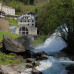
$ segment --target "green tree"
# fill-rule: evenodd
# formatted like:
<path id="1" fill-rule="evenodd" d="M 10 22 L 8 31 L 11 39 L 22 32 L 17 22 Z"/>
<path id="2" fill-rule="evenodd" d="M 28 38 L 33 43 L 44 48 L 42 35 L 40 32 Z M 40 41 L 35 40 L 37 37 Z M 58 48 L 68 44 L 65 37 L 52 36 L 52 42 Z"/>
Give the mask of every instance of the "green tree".
<path id="1" fill-rule="evenodd" d="M 43 7 L 43 10 L 42 8 L 39 14 L 38 13 L 39 17 L 36 23 L 37 23 L 37 27 L 39 28 L 40 32 L 40 33 L 44 33 L 45 35 L 52 34 L 50 33 L 54 32 L 55 29 L 60 25 L 65 23 L 69 25 L 73 25 L 74 24 L 73 19 L 74 21 L 73 17 L 74 18 L 73 12 L 74 14 L 74 9 L 73 4 L 74 4 L 73 0 L 51 0 L 51 2 L 47 5 Z"/>

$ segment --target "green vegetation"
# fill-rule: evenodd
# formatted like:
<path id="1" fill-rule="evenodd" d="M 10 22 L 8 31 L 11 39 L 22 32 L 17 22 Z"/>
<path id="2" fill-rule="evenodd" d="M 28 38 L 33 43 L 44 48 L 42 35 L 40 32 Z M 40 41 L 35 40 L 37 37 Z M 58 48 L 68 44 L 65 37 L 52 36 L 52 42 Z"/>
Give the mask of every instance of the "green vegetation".
<path id="1" fill-rule="evenodd" d="M 10 18 L 8 18 L 9 24 L 11 26 L 17 26 L 18 24 L 18 20 Z"/>
<path id="2" fill-rule="evenodd" d="M 3 0 L 3 5 L 6 5 L 15 8 L 16 11 L 16 14 L 22 15 L 21 14 L 25 14 L 32 11 L 35 12 L 36 9 L 40 9 L 43 5 L 45 5 L 45 2 L 47 2 L 48 3 L 48 0 L 46 1 L 45 0 L 37 0 L 37 1 L 36 0 L 14 0 L 14 1 L 13 0 Z M 35 5 L 36 2 L 38 3 L 38 5 Z M 34 1 L 34 2 L 33 1 Z M 33 4 L 34 3 L 34 4 Z"/>
<path id="3" fill-rule="evenodd" d="M 52 1 L 48 4 L 44 6 L 43 7 L 40 11 L 39 9 L 38 16 L 38 18 L 36 22 L 36 26 L 37 26 L 41 36 L 43 34 L 47 36 L 48 36 L 52 34 L 55 30 L 56 28 L 65 23 L 69 26 L 70 26 L 74 27 L 74 20 L 73 22 L 74 18 L 74 0 L 50 0 Z M 36 44 L 41 43 L 43 40 L 41 38 L 38 38 L 37 42 L 36 40 Z"/>
<path id="4" fill-rule="evenodd" d="M 45 33 L 43 34 L 48 35 L 50 34 L 51 35 L 58 26 L 64 24 L 65 23 L 69 25 L 74 25 L 74 20 L 73 22 L 74 18 L 74 0 L 51 0 L 51 2 L 43 7 L 39 12 L 38 14 L 39 16 L 37 21 L 36 24 L 40 32 L 40 34 L 41 34 Z"/>
<path id="5" fill-rule="evenodd" d="M 27 5 L 33 5 L 38 4 L 47 3 L 51 0 L 2 0 L 5 4 L 9 4 L 7 3 L 10 2 L 14 1 L 18 2 L 18 1 Z"/>
<path id="6" fill-rule="evenodd" d="M 39 37 L 39 38 L 34 41 L 35 46 L 36 46 L 44 42 L 47 37 L 48 36 L 42 35 L 40 36 Z"/>
<path id="7" fill-rule="evenodd" d="M 0 43 L 3 39 L 3 35 L 7 35 L 11 37 L 13 39 L 20 37 L 19 36 L 19 35 L 8 33 L 10 32 L 0 31 Z"/>
<path id="8" fill-rule="evenodd" d="M 0 65 L 4 65 L 11 64 L 18 64 L 20 62 L 17 60 L 12 60 L 16 57 L 12 55 L 3 54 L 5 53 L 0 52 Z"/>

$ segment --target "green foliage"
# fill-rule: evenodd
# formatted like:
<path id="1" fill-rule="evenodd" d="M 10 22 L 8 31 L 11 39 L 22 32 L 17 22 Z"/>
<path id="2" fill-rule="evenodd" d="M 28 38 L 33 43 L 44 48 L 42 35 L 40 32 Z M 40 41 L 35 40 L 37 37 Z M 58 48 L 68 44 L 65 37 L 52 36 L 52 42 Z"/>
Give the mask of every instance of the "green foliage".
<path id="1" fill-rule="evenodd" d="M 0 65 L 3 65 L 12 64 L 10 63 L 14 64 L 18 64 L 20 62 L 17 60 L 11 60 L 16 57 L 12 55 L 3 54 L 5 53 L 0 52 Z M 3 58 L 5 61 L 2 61 Z"/>
<path id="2" fill-rule="evenodd" d="M 8 32 L 2 31 L 0 31 L 0 43 L 3 39 L 3 35 L 7 35 L 11 37 L 12 39 L 19 38 L 21 36 L 14 34 L 12 34 Z"/>
<path id="3" fill-rule="evenodd" d="M 47 37 L 48 36 L 42 35 L 40 35 L 39 38 L 37 38 L 34 42 L 35 46 L 36 46 L 44 42 Z"/>
<path id="4" fill-rule="evenodd" d="M 36 0 L 38 1 L 34 0 L 3 0 L 3 5 L 5 5 L 15 8 L 16 12 L 16 14 L 21 15 L 21 14 L 25 14 L 32 11 L 34 12 L 35 10 L 40 8 L 44 5 L 46 5 L 44 3 L 40 3 L 40 2 L 43 2 L 41 1 L 46 2 L 49 0 L 45 1 L 46 0 Z M 38 5 L 35 5 L 36 2 L 39 2 L 39 3 Z"/>
<path id="5" fill-rule="evenodd" d="M 69 25 L 73 25 L 74 23 L 73 21 L 74 15 L 73 16 L 74 10 L 74 4 L 73 0 L 51 0 L 51 2 L 42 8 L 38 15 L 39 15 L 39 17 L 36 23 L 38 28 L 39 29 L 41 34 L 44 33 L 46 35 L 53 33 L 56 28 L 60 25 L 65 23 Z"/>
<path id="6" fill-rule="evenodd" d="M 17 26 L 18 24 L 18 20 L 10 18 L 8 18 L 8 19 L 10 26 Z"/>

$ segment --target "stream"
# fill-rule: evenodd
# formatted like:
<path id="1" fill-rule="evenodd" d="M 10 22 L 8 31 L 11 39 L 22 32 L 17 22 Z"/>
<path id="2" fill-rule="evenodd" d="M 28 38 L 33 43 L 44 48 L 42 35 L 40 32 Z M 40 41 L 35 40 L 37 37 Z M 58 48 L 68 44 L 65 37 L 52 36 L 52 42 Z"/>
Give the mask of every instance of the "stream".
<path id="1" fill-rule="evenodd" d="M 47 60 L 43 60 L 39 61 L 41 65 L 36 67 L 36 69 L 40 71 L 44 74 L 67 74 L 67 70 L 65 68 L 69 65 L 70 65 L 74 64 L 74 61 L 71 61 L 66 55 L 66 54 L 60 52 L 60 50 L 61 50 L 67 46 L 67 45 L 63 39 L 57 35 L 56 31 L 55 33 L 53 33 L 49 38 L 48 37 L 44 43 L 34 48 L 36 49 L 33 50 L 35 53 L 44 51 L 47 55 L 44 55 L 48 57 L 48 59 Z"/>

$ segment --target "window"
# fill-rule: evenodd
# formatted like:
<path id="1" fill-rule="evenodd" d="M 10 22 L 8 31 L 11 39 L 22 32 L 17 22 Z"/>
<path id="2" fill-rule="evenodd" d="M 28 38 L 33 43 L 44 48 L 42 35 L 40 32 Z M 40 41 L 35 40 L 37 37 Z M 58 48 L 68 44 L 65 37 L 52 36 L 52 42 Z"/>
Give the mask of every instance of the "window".
<path id="1" fill-rule="evenodd" d="M 29 23 L 29 20 L 28 21 Z"/>
<path id="2" fill-rule="evenodd" d="M 22 20 L 25 22 L 26 22 L 26 20 Z"/>
<path id="3" fill-rule="evenodd" d="M 24 36 L 28 35 L 28 29 L 25 27 L 23 27 L 19 29 L 19 34 Z"/>
<path id="4" fill-rule="evenodd" d="M 28 20 L 28 17 L 27 18 Z"/>
<path id="5" fill-rule="evenodd" d="M 34 22 L 33 19 L 32 22 Z"/>
<path id="6" fill-rule="evenodd" d="M 22 22 L 22 20 L 19 21 Z"/>
<path id="7" fill-rule="evenodd" d="M 34 24 L 31 25 L 34 26 Z"/>
<path id="8" fill-rule="evenodd" d="M 25 31 L 25 27 L 22 27 L 22 31 Z"/>
<path id="9" fill-rule="evenodd" d="M 21 19 L 24 19 L 24 17 L 21 17 Z"/>

